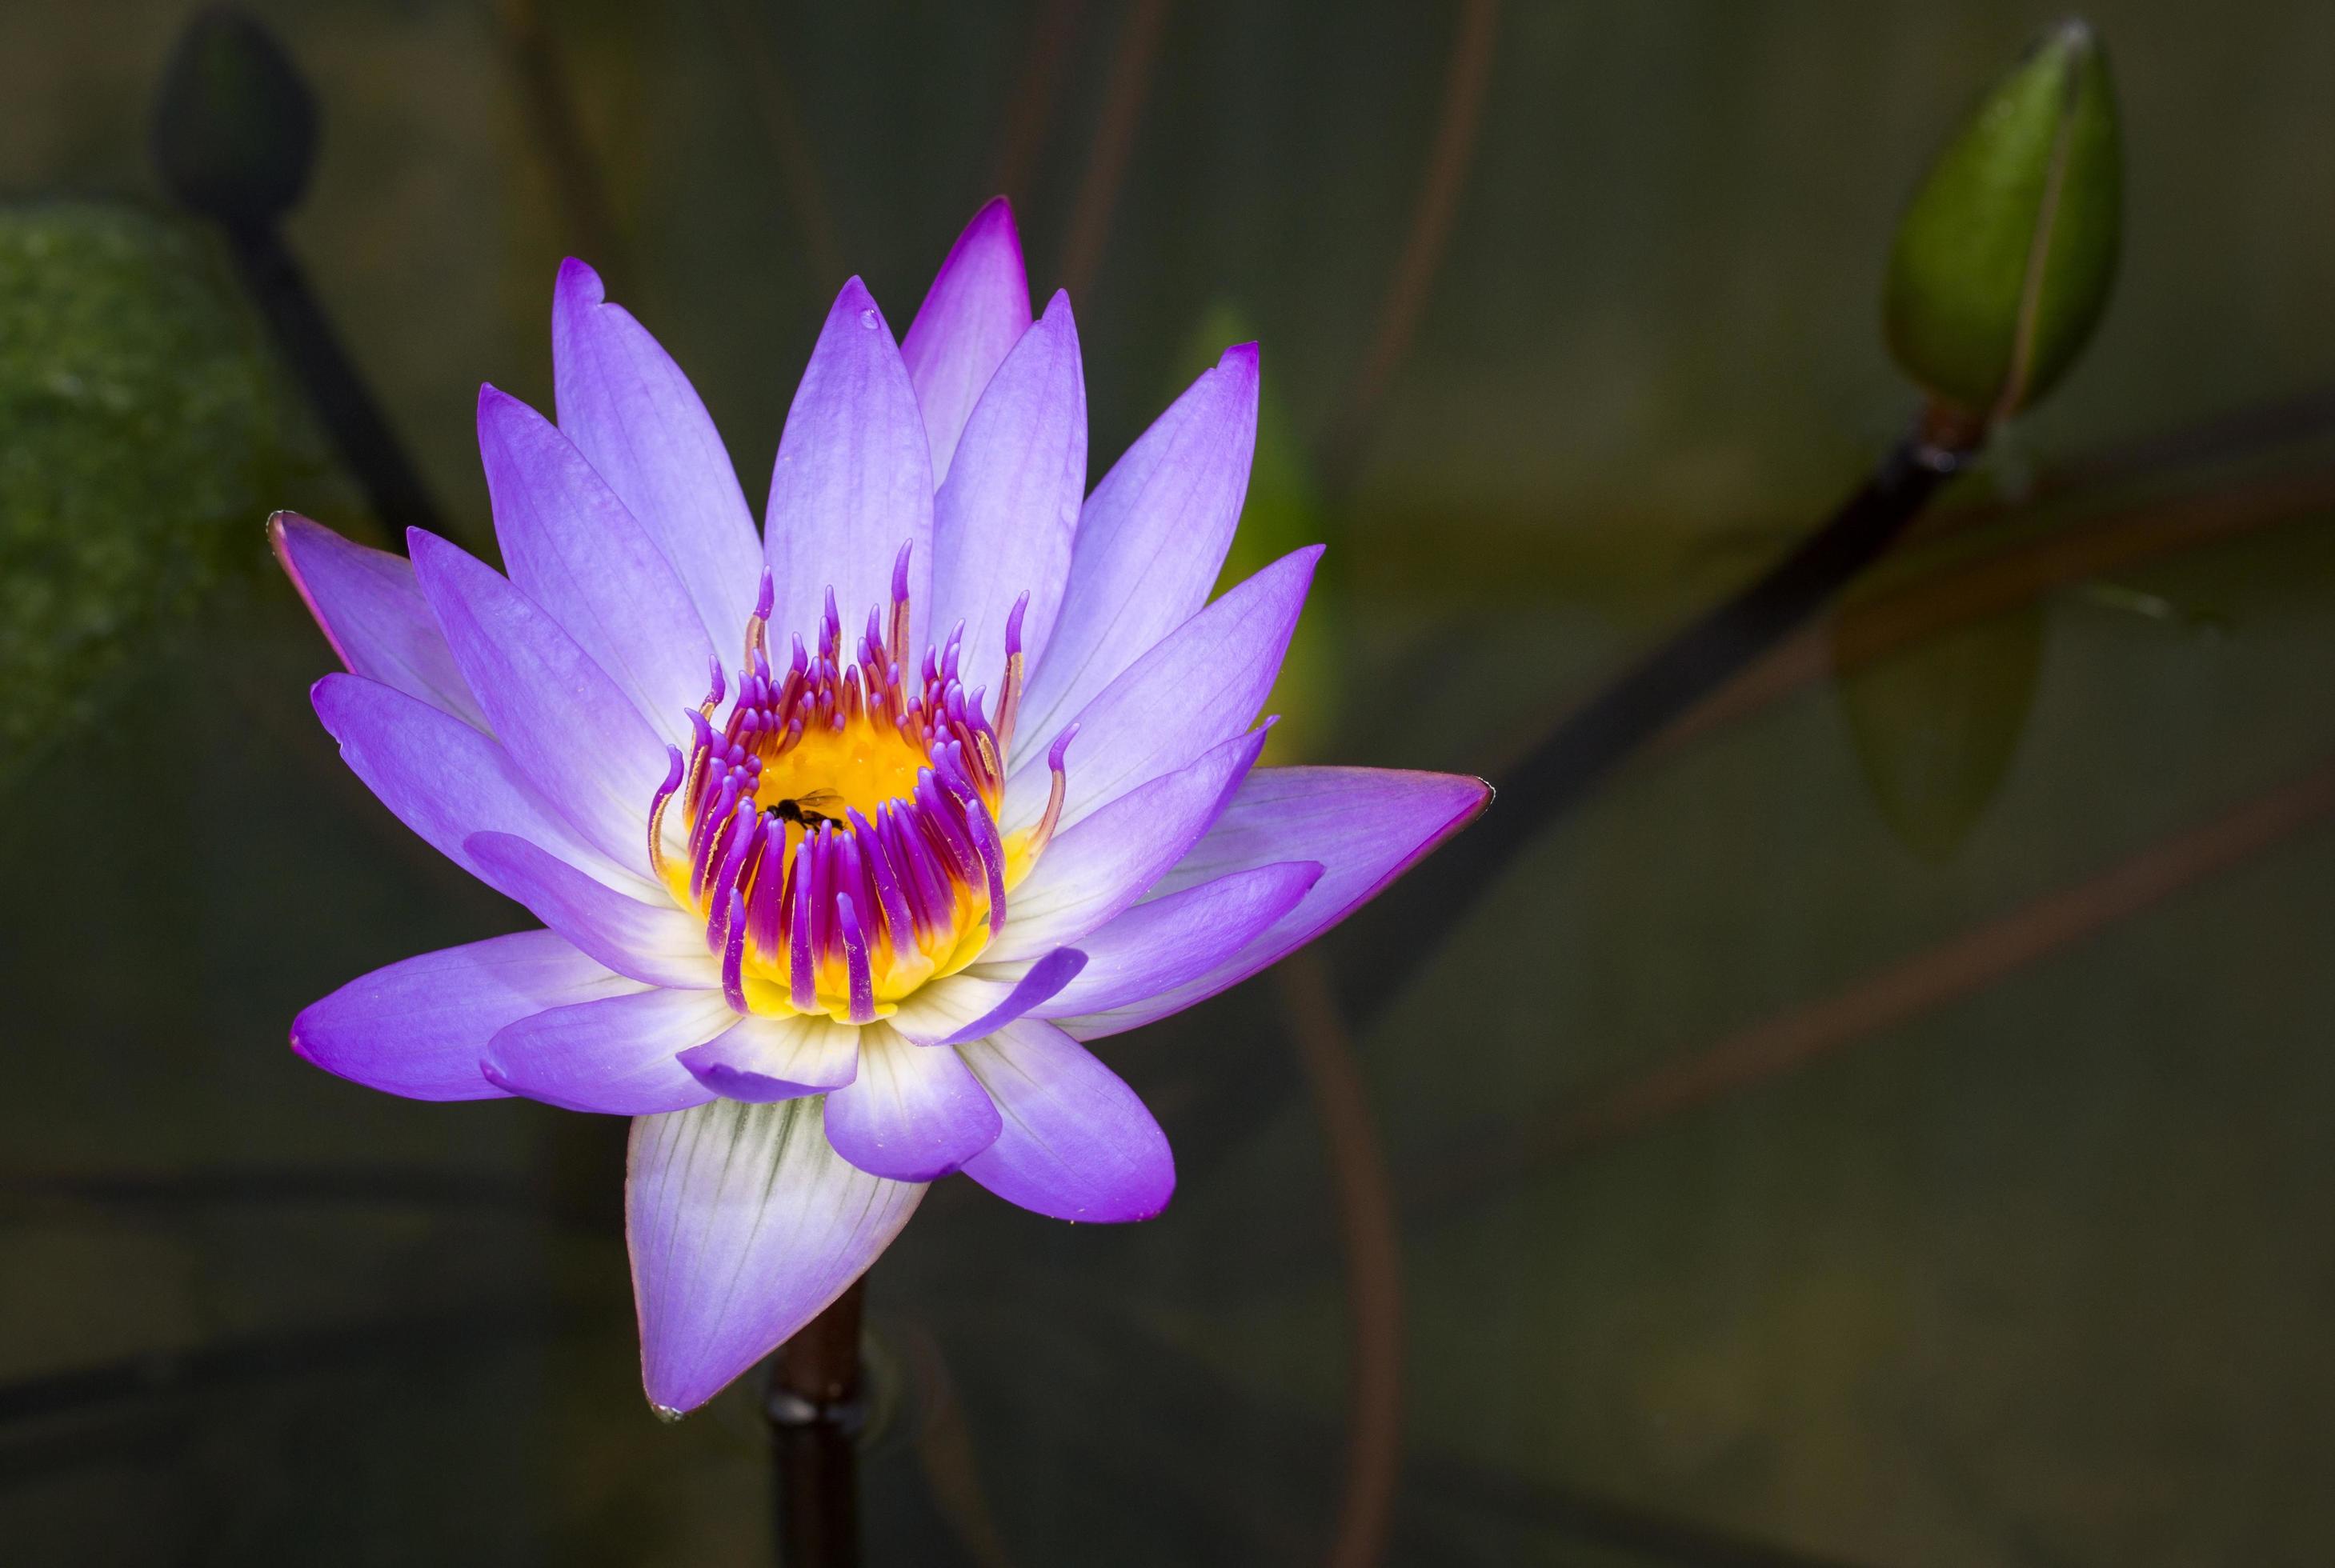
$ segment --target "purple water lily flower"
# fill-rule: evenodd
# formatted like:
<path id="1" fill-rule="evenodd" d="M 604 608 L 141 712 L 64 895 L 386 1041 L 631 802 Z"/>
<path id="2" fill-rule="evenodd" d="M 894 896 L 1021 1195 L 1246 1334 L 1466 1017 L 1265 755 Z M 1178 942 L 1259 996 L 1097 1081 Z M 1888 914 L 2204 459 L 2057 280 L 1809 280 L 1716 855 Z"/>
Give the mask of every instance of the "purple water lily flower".
<path id="1" fill-rule="evenodd" d="M 1089 493 L 1080 349 L 1063 295 L 1032 323 L 1019 240 L 1001 198 L 958 239 L 901 344 L 857 278 L 828 314 L 785 426 L 761 537 L 709 414 L 674 363 L 577 261 L 560 269 L 552 319 L 557 424 L 490 387 L 479 402 L 480 441 L 506 576 L 426 531 L 409 535 L 410 563 L 286 514 L 272 524 L 277 553 L 346 669 L 316 683 L 313 703 L 351 767 L 404 824 L 547 926 L 406 960 L 351 982 L 298 1015 L 291 1044 L 307 1060 L 369 1087 L 426 1100 L 508 1096 L 633 1118 L 626 1219 L 648 1399 L 666 1415 L 696 1408 L 838 1297 L 898 1233 L 930 1182 L 958 1170 L 1012 1203 L 1065 1220 L 1123 1222 L 1159 1214 L 1175 1184 L 1168 1140 L 1135 1094 L 1082 1044 L 1177 1011 L 1256 973 L 1342 919 L 1483 807 L 1487 788 L 1468 777 L 1337 768 L 1258 768 L 1259 714 L 1304 599 L 1319 547 L 1296 551 L 1210 603 L 1246 487 L 1258 399 L 1255 345 L 1226 351 Z"/>

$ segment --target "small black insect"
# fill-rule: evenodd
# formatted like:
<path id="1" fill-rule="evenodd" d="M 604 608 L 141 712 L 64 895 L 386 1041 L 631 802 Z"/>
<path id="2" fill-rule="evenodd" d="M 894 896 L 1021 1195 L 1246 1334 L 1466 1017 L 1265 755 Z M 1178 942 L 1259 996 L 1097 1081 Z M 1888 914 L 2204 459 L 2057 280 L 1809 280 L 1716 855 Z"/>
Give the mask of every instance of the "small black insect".
<path id="1" fill-rule="evenodd" d="M 841 824 L 841 818 L 831 813 L 842 805 L 841 799 L 832 791 L 814 790 L 795 798 L 781 799 L 764 808 L 766 815 L 803 828 L 807 831 L 814 830 L 822 824 Z"/>

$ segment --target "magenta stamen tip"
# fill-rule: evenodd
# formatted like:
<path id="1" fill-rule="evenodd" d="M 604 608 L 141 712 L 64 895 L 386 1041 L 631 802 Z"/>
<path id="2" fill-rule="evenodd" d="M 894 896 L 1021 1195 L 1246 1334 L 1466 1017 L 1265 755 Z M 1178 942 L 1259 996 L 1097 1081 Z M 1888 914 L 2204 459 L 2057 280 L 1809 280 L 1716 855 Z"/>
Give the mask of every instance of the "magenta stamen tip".
<path id="1" fill-rule="evenodd" d="M 772 612 L 775 597 L 773 575 L 766 566 L 761 576 L 757 598 L 753 614 L 756 618 L 767 621 Z"/>

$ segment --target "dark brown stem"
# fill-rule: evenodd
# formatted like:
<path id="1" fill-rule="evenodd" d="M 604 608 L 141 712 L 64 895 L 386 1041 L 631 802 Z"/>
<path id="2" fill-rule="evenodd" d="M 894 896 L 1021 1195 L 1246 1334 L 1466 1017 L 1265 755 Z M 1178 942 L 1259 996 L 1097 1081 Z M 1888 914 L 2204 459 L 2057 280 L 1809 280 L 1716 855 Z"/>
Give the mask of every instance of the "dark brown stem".
<path id="1" fill-rule="evenodd" d="M 330 437 L 383 528 L 395 539 L 410 526 L 445 531 L 436 507 L 375 398 L 356 369 L 297 261 L 270 223 L 231 223 L 223 225 L 239 271 L 285 357 L 303 382 Z"/>
<path id="2" fill-rule="evenodd" d="M 773 1430 L 779 1561 L 785 1568 L 856 1568 L 860 1557 L 856 1469 L 857 1444 L 865 1417 L 859 1350 L 864 1278 L 782 1345 L 774 1360 L 765 1408 Z"/>
<path id="3" fill-rule="evenodd" d="M 1975 449 L 1976 436 L 1925 418 L 1920 430 L 1900 441 L 1827 523 L 1760 577 L 1678 632 L 1558 726 L 1502 780 L 1496 808 L 1410 876 L 1400 895 L 1374 905 L 1351 924 L 1342 946 L 1342 1000 L 1351 1016 L 1368 1019 L 1395 996 L 1437 944 L 1419 934 L 1450 932 L 1533 837 L 1589 796 L 1608 772 L 1824 607 L 1850 580 L 1884 553 Z"/>

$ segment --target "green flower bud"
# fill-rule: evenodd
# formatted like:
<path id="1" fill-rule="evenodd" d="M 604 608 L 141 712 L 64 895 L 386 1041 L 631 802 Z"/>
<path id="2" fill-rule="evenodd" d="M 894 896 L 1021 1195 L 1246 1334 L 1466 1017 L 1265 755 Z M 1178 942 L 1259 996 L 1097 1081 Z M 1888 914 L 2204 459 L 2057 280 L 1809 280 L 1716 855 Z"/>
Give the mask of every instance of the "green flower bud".
<path id="1" fill-rule="evenodd" d="M 183 34 L 165 70 L 150 129 L 150 153 L 166 189 L 184 206 L 223 222 L 251 224 L 272 220 L 292 206 L 304 191 L 314 159 L 318 118 L 313 96 L 281 46 L 261 24 L 236 12 L 218 7 L 199 14 Z"/>
<path id="2" fill-rule="evenodd" d="M 1900 223 L 1888 268 L 1884 310 L 1888 343 L 1900 365 L 1945 409 L 1982 424 L 2030 405 L 2067 372 L 2099 317 L 2108 294 L 2118 250 L 2121 172 L 2117 111 L 2105 53 L 2088 24 L 2073 19 L 2052 27 L 1990 92 L 1935 161 Z"/>

